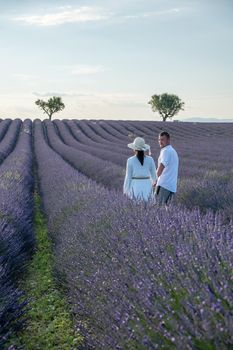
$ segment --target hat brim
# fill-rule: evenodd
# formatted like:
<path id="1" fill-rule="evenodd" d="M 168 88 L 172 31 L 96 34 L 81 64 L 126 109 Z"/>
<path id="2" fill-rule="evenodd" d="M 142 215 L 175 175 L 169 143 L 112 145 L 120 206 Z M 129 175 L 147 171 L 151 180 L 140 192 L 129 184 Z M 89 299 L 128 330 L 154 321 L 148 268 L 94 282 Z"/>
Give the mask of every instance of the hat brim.
<path id="1" fill-rule="evenodd" d="M 147 144 L 144 145 L 144 147 L 139 148 L 141 147 L 136 147 L 134 143 L 131 143 L 127 145 L 128 147 L 134 150 L 145 151 L 150 150 L 150 146 Z"/>

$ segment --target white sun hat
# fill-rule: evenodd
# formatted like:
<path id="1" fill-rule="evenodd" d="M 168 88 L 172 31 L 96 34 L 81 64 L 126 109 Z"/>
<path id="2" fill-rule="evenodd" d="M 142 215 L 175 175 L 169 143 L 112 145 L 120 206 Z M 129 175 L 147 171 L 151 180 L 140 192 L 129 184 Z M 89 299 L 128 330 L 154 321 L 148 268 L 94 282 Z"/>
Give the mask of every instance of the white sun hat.
<path id="1" fill-rule="evenodd" d="M 147 144 L 146 144 L 144 139 L 140 137 L 136 137 L 134 140 L 134 142 L 127 145 L 130 148 L 134 150 L 143 151 L 147 151 L 148 149 L 149 153 L 150 154 L 151 154 L 150 150 L 150 146 Z"/>

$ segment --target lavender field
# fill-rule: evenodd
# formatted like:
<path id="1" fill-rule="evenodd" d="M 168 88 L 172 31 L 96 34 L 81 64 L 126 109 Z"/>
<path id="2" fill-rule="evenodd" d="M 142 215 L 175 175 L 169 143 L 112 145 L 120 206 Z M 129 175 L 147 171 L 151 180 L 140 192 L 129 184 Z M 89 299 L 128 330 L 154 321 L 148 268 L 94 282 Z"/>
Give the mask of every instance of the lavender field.
<path id="1" fill-rule="evenodd" d="M 172 349 L 224 350 L 233 348 L 233 258 L 233 123 L 197 123 L 140 121 L 84 120 L 24 121 L 7 119 L 0 121 L 0 298 L 0 349 L 8 349 L 7 339 L 24 326 L 23 316 L 26 302 L 21 299 L 23 292 L 18 286 L 36 247 L 33 226 L 33 195 L 38 189 L 50 237 L 53 243 L 54 273 L 57 283 L 64 292 L 74 318 L 76 331 L 83 335 L 83 344 L 71 349 L 127 350 Z M 133 153 L 126 145 L 137 136 L 141 136 L 151 145 L 152 155 L 156 162 L 159 154 L 158 135 L 161 130 L 168 131 L 180 158 L 178 191 L 174 201 L 168 208 L 159 207 L 153 203 L 146 205 L 130 201 L 122 194 L 126 161 Z"/>

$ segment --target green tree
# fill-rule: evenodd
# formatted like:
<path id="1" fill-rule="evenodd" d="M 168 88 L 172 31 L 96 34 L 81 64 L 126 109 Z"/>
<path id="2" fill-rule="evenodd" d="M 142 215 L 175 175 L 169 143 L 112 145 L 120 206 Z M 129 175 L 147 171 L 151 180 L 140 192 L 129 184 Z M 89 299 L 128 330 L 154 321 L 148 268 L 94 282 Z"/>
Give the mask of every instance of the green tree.
<path id="1" fill-rule="evenodd" d="M 173 94 L 164 93 L 160 95 L 153 95 L 148 103 L 151 104 L 151 105 L 153 112 L 158 112 L 161 116 L 163 120 L 164 121 L 166 121 L 169 117 L 170 119 L 175 115 L 181 110 L 184 110 L 183 105 L 184 107 L 184 104 L 178 96 Z"/>
<path id="2" fill-rule="evenodd" d="M 52 98 L 48 99 L 48 101 L 47 102 L 39 99 L 35 102 L 36 106 L 37 104 L 41 110 L 42 109 L 48 116 L 50 121 L 51 119 L 53 114 L 57 112 L 62 111 L 65 107 L 64 103 L 62 101 L 61 97 L 59 97 L 53 96 Z"/>

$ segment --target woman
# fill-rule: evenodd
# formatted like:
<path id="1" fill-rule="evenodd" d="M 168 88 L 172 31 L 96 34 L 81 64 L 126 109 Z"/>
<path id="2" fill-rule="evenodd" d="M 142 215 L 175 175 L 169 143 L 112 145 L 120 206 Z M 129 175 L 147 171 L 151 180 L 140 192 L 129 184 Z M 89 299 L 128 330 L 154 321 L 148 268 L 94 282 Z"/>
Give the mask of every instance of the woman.
<path id="1" fill-rule="evenodd" d="M 153 158 L 144 154 L 145 151 L 149 150 L 150 155 L 150 146 L 146 144 L 144 139 L 140 137 L 136 137 L 133 143 L 128 144 L 128 147 L 134 150 L 134 156 L 128 158 L 126 168 L 126 173 L 124 183 L 124 187 L 123 191 L 129 198 L 134 199 L 147 201 L 153 197 L 153 185 L 155 185 L 157 177 L 156 172 L 155 164 Z"/>

